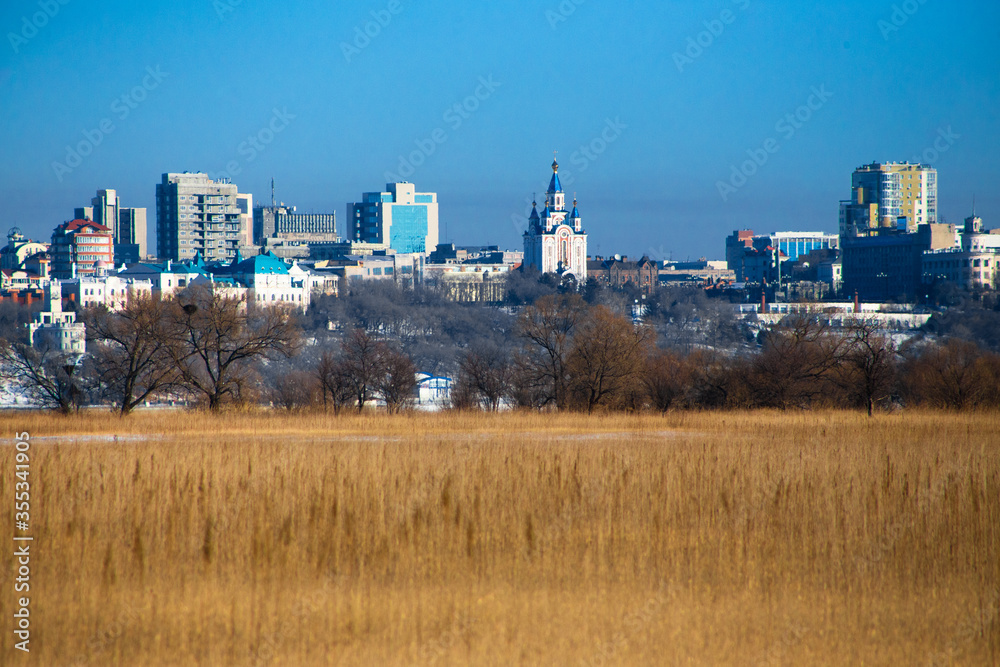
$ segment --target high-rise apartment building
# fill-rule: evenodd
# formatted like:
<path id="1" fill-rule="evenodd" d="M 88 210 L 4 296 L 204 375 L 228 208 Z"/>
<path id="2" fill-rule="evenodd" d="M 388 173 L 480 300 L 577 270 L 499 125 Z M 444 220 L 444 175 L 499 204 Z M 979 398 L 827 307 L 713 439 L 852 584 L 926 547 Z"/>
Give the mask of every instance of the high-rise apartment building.
<path id="1" fill-rule="evenodd" d="M 252 233 L 253 227 L 254 208 L 253 201 L 253 195 L 249 193 L 237 193 L 237 203 L 240 213 L 240 221 L 241 227 L 240 246 L 253 246 L 253 241 Z"/>
<path id="2" fill-rule="evenodd" d="M 92 199 L 92 205 L 94 212 L 94 222 L 103 225 L 111 230 L 117 240 L 117 230 L 120 208 L 120 202 L 116 190 L 112 189 L 97 190 L 97 196 Z"/>
<path id="3" fill-rule="evenodd" d="M 198 252 L 207 261 L 230 261 L 235 257 L 241 240 L 241 214 L 237 197 L 237 186 L 225 180 L 213 181 L 204 173 L 165 173 L 156 188 L 157 216 L 157 252 L 160 259 L 180 261 L 192 260 Z"/>
<path id="4" fill-rule="evenodd" d="M 147 229 L 147 212 L 145 208 L 119 208 L 118 225 L 115 238 L 115 248 L 116 264 L 123 263 L 135 263 L 148 256 Z"/>
<path id="5" fill-rule="evenodd" d="M 438 225 L 439 226 L 437 193 L 416 193 L 414 184 L 403 182 L 386 184 L 386 192 L 371 192 L 363 194 L 362 202 L 348 204 L 348 226 L 345 236 L 348 240 L 367 243 L 380 243 L 399 253 L 425 253 L 433 251 L 439 242 Z"/>
<path id="6" fill-rule="evenodd" d="M 92 206 L 74 209 L 74 218 L 89 220 L 106 227 L 111 231 L 115 249 L 115 256 L 114 260 L 116 264 L 137 262 L 147 254 L 147 241 L 146 208 L 123 208 L 115 189 L 102 189 L 97 191 L 97 196 L 92 199 Z"/>
<path id="7" fill-rule="evenodd" d="M 926 165 L 906 162 L 900 163 L 874 163 L 860 167 L 853 172 L 851 199 L 840 202 L 840 236 L 848 238 L 877 234 L 879 229 L 894 228 L 914 233 L 919 225 L 937 223 L 937 173 L 935 169 Z"/>

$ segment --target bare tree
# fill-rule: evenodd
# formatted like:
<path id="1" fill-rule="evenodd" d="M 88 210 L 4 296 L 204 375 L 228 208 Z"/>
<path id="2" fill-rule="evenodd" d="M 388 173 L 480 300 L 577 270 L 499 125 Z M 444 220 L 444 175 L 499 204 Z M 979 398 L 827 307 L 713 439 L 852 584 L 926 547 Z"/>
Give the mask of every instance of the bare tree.
<path id="1" fill-rule="evenodd" d="M 384 361 L 383 344 L 369 336 L 367 332 L 362 329 L 356 329 L 344 339 L 342 346 L 342 355 L 344 372 L 349 383 L 359 413 L 363 411 L 365 403 L 372 397 L 381 378 L 385 372 L 383 365 Z"/>
<path id="2" fill-rule="evenodd" d="M 904 385 L 911 399 L 938 407 L 965 410 L 996 401 L 997 379 L 993 374 L 993 361 L 975 343 L 957 339 L 949 339 L 942 345 L 929 345 L 915 354 L 911 352 L 904 368 Z"/>
<path id="3" fill-rule="evenodd" d="M 889 397 L 894 386 L 895 374 L 896 349 L 892 338 L 882 333 L 878 321 L 873 319 L 857 319 L 848 327 L 848 336 L 842 356 L 842 365 L 840 369 L 840 383 L 848 393 L 866 407 L 868 416 L 872 416 L 875 404 Z"/>
<path id="4" fill-rule="evenodd" d="M 118 412 L 124 416 L 146 400 L 177 385 L 181 378 L 181 373 L 170 352 L 167 336 L 167 304 L 159 299 L 144 295 L 134 295 L 120 311 L 112 312 L 103 307 L 85 312 L 89 345 L 103 393 L 112 399 Z"/>
<path id="5" fill-rule="evenodd" d="M 828 395 L 832 384 L 832 372 L 841 361 L 845 338 L 832 333 L 828 326 L 815 317 L 796 317 L 766 333 L 762 351 L 752 360 L 746 378 L 757 405 L 784 409 L 795 406 L 807 407 L 818 399 Z"/>
<path id="6" fill-rule="evenodd" d="M 642 379 L 646 395 L 653 408 L 664 414 L 683 402 L 687 387 L 691 380 L 687 372 L 687 364 L 674 353 L 666 351 L 659 351 L 647 357 Z"/>
<path id="7" fill-rule="evenodd" d="M 334 353 L 326 351 L 321 356 L 314 370 L 315 377 L 319 384 L 324 408 L 332 404 L 335 413 L 339 413 L 342 408 L 351 402 L 354 395 L 354 389 L 346 363 Z"/>
<path id="8" fill-rule="evenodd" d="M 305 408 L 314 404 L 314 400 L 318 391 L 318 382 L 315 374 L 302 370 L 293 370 L 280 374 L 273 382 L 268 392 L 272 403 L 289 411 Z"/>
<path id="9" fill-rule="evenodd" d="M 495 344 L 478 345 L 466 354 L 460 363 L 459 386 L 468 388 L 472 400 L 480 405 L 483 409 L 494 412 L 498 411 L 504 399 L 511 395 L 514 372 L 513 364 L 507 351 Z"/>
<path id="10" fill-rule="evenodd" d="M 642 381 L 643 364 L 650 351 L 655 336 L 651 329 L 643 325 L 635 326 L 628 317 L 616 315 L 604 306 L 597 306 L 590 309 L 584 322 L 579 326 L 567 364 L 572 392 L 577 401 L 591 413 L 598 405 L 622 403 L 629 389 L 637 389 Z"/>
<path id="11" fill-rule="evenodd" d="M 253 370 L 250 363 L 257 359 L 292 355 L 300 343 L 300 331 L 290 311 L 280 306 L 255 307 L 243 297 L 226 296 L 216 291 L 197 286 L 187 289 L 171 302 L 168 319 L 168 335 L 173 344 L 169 348 L 186 387 L 205 398 L 210 409 L 217 411 L 227 399 L 240 399 L 252 382 Z"/>
<path id="12" fill-rule="evenodd" d="M 572 347 L 573 335 L 585 316 L 585 304 L 580 296 L 574 294 L 563 296 L 544 296 L 522 311 L 517 324 L 517 332 L 524 344 L 523 352 L 517 357 L 519 382 L 524 384 L 521 391 L 535 391 L 543 404 L 553 403 L 558 409 L 566 406 L 568 397 L 568 379 L 567 363 Z"/>
<path id="13" fill-rule="evenodd" d="M 21 304 L 16 301 L 6 299 L 0 302 L 0 339 L 5 339 L 12 343 L 26 343 L 28 339 L 27 330 L 27 325 L 31 322 L 33 313 L 39 310 L 42 306 L 41 302 L 36 302 L 30 306 Z"/>
<path id="14" fill-rule="evenodd" d="M 416 388 L 416 367 L 410 357 L 401 351 L 393 349 L 384 344 L 380 344 L 382 348 L 380 352 L 382 358 L 380 363 L 381 373 L 376 380 L 375 389 L 385 402 L 387 411 L 392 414 L 400 412 L 410 401 Z"/>
<path id="15" fill-rule="evenodd" d="M 86 378 L 80 369 L 79 356 L 66 354 L 57 350 L 37 349 L 24 343 L 12 343 L 0 338 L 0 378 L 23 391 L 30 401 L 47 409 L 51 409 L 66 414 L 79 409 L 86 395 Z"/>

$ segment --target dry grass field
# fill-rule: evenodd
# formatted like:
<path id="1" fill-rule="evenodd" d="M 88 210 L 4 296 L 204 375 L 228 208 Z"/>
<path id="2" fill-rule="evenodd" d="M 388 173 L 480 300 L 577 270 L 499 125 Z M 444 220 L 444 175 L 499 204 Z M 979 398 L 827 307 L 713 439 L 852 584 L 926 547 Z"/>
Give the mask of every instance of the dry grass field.
<path id="1" fill-rule="evenodd" d="M 657 416 L 546 414 L 480 414 L 327 416 L 320 414 L 144 412 L 122 419 L 98 412 L 68 418 L 15 412 L 0 415 L 0 536 L 13 543 L 14 432 L 30 431 L 32 516 L 31 655 L 13 650 L 14 558 L 9 547 L 0 556 L 0 664 L 68 665 L 555 664 L 853 664 L 1000 664 L 1000 415 L 917 412 L 867 417 L 852 413 L 691 413 Z"/>

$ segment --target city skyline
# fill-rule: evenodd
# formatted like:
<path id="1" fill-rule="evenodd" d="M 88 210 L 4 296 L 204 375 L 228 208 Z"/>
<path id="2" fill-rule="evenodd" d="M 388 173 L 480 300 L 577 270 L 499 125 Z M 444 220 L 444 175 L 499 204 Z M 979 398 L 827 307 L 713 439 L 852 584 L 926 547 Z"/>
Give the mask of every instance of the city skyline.
<path id="1" fill-rule="evenodd" d="M 975 207 L 987 226 L 1000 226 L 999 166 L 990 163 L 989 142 L 1000 134 L 1000 119 L 990 112 L 1000 101 L 995 68 L 1000 10 L 982 1 L 959 7 L 924 1 L 852 3 L 828 9 L 741 0 L 687 6 L 641 2 L 624 10 L 576 0 L 426 8 L 399 1 L 266 8 L 248 1 L 184 2 L 161 8 L 108 1 L 95 9 L 80 3 L 12 2 L 0 11 L 6 44 L 0 49 L 0 84 L 9 130 L 3 141 L 4 224 L 44 241 L 99 189 L 114 188 L 130 205 L 155 211 L 155 186 L 162 173 L 192 171 L 226 178 L 264 203 L 275 177 L 279 200 L 297 205 L 300 213 L 343 211 L 347 203 L 397 177 L 439 195 L 441 241 L 519 248 L 533 193 L 545 192 L 544 167 L 557 149 L 566 196 L 584 192 L 590 254 L 658 255 L 656 259 L 723 256 L 723 240 L 733 229 L 837 231 L 839 202 L 851 196 L 851 171 L 874 160 L 927 162 L 939 172 L 939 212 L 956 225 Z"/>

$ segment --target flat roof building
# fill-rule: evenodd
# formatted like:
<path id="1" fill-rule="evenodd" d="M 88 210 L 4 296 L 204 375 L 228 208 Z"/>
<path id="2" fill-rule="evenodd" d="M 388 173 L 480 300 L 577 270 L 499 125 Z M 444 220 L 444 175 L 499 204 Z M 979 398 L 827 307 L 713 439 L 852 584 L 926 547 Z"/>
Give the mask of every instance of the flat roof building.
<path id="1" fill-rule="evenodd" d="M 384 244 L 398 253 L 428 253 L 435 249 L 439 241 L 439 213 L 436 193 L 417 193 L 412 182 L 386 183 L 386 191 L 364 193 L 361 202 L 348 204 L 348 220 L 345 238 L 350 241 Z"/>
<path id="2" fill-rule="evenodd" d="M 860 299 L 865 301 L 916 300 L 921 292 L 924 252 L 958 247 L 958 235 L 955 226 L 944 224 L 922 224 L 912 233 L 889 229 L 877 235 L 845 238 L 842 250 L 842 270 L 844 290 L 848 296 L 857 293 Z"/>
<path id="3" fill-rule="evenodd" d="M 935 224 L 937 220 L 937 171 L 928 165 L 906 162 L 898 163 L 892 162 L 882 163 L 874 162 L 857 168 L 853 173 L 851 199 L 840 202 L 840 235 L 844 237 L 867 236 L 877 234 L 879 229 L 893 228 L 914 233 L 920 224 Z"/>
<path id="4" fill-rule="evenodd" d="M 237 186 L 225 180 L 213 181 L 204 173 L 165 173 L 156 188 L 157 216 L 157 253 L 160 259 L 169 259 L 175 261 L 190 261 L 199 253 L 208 261 L 233 260 L 241 243 L 242 225 Z"/>

